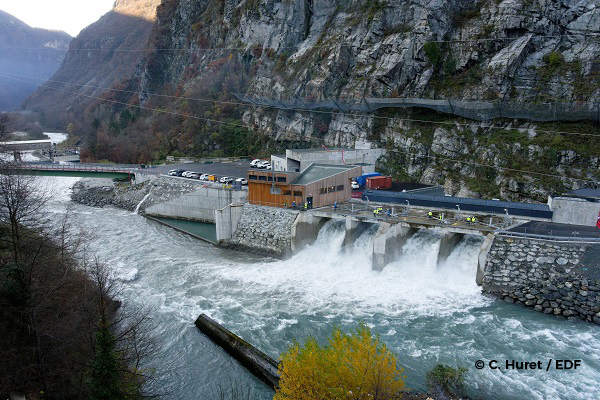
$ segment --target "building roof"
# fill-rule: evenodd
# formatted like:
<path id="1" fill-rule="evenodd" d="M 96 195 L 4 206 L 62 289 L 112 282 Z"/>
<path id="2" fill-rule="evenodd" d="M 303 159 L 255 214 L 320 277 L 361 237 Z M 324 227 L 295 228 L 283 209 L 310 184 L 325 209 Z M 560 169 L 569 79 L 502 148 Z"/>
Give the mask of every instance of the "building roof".
<path id="1" fill-rule="evenodd" d="M 328 152 L 344 150 L 345 151 L 351 151 L 356 150 L 351 148 L 333 147 L 328 147 L 327 149 L 321 148 L 301 149 L 286 149 L 289 151 L 302 153 L 319 152 Z"/>
<path id="2" fill-rule="evenodd" d="M 599 198 L 600 198 L 600 190 L 598 189 L 584 188 L 580 189 L 577 189 L 570 192 L 568 194 L 576 196 L 584 197 Z"/>
<path id="3" fill-rule="evenodd" d="M 353 169 L 357 166 L 348 165 L 320 164 L 312 164 L 302 172 L 291 184 L 298 185 L 306 185 L 344 172 Z"/>

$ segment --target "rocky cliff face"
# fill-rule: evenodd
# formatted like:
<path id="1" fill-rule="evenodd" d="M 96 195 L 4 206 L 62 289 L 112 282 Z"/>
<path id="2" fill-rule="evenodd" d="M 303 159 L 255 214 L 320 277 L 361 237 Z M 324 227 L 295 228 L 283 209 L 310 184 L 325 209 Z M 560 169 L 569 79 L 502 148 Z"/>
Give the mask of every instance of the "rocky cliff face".
<path id="1" fill-rule="evenodd" d="M 222 0 L 218 1 L 163 0 L 157 11 L 157 22 L 149 42 L 150 51 L 128 84 L 136 88 L 127 101 L 164 112 L 150 112 L 146 120 L 114 126 L 123 120 L 122 109 L 113 118 L 113 128 L 99 129 L 96 136 L 135 134 L 141 148 L 150 143 L 155 155 L 172 152 L 199 154 L 240 152 L 261 140 L 260 133 L 285 146 L 311 145 L 387 146 L 390 151 L 380 168 L 399 177 L 429 183 L 446 183 L 450 192 L 501 196 L 505 198 L 543 200 L 547 193 L 587 185 L 586 179 L 597 179 L 600 143 L 596 137 L 553 133 L 559 130 L 598 135 L 598 127 L 592 123 L 544 124 L 505 120 L 488 123 L 477 123 L 421 110 L 384 109 L 364 116 L 336 112 L 314 113 L 231 104 L 233 91 L 269 99 L 341 100 L 358 102 L 364 97 L 415 97 L 431 99 L 454 98 L 534 104 L 552 102 L 559 106 L 576 102 L 592 111 L 600 101 L 600 1 L 550 0 L 347 0 Z M 150 156 L 151 150 L 144 148 L 135 153 L 139 160 Z M 542 174 L 571 176 L 585 181 L 547 176 Z M 226 127 L 214 120 L 234 122 Z M 107 140 L 103 148 L 108 149 L 115 140 Z M 539 174 L 522 174 L 520 170 L 532 170 Z M 482 167 L 485 163 L 505 169 Z M 198 99 L 218 100 L 215 104 Z"/>
<path id="2" fill-rule="evenodd" d="M 28 96 L 35 91 L 37 84 L 31 84 L 23 81 L 32 81 L 29 77 L 39 77 L 47 79 L 58 70 L 67 51 L 71 36 L 64 32 L 33 28 L 7 13 L 0 11 L 0 73 L 7 74 L 0 77 L 0 111 L 17 110 Z M 32 80 L 38 83 L 44 83 L 37 80 Z"/>
<path id="3" fill-rule="evenodd" d="M 127 81 L 133 76 L 137 65 L 143 57 L 147 42 L 154 23 L 156 7 L 161 0 L 118 0 L 111 11 L 104 15 L 98 21 L 84 29 L 72 42 L 62 65 L 47 84 L 50 88 L 41 88 L 24 104 L 27 109 L 35 111 L 44 111 L 50 126 L 64 128 L 68 123 L 79 121 L 83 113 L 91 106 L 90 113 L 100 113 L 104 110 L 102 98 L 116 101 L 127 100 L 128 96 L 123 97 L 121 92 L 110 92 L 105 88 L 127 89 Z"/>

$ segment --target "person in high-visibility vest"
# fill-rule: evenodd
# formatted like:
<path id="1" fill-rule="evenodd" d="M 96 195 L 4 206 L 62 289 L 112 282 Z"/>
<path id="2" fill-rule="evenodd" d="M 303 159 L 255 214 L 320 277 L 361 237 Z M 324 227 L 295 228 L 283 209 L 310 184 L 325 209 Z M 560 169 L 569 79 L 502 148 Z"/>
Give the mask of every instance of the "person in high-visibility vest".
<path id="1" fill-rule="evenodd" d="M 439 214 L 439 220 L 442 221 L 443 221 L 443 214 Z"/>
<path id="2" fill-rule="evenodd" d="M 306 201 L 304 204 L 304 210 L 307 210 L 308 208 L 308 204 Z"/>
<path id="3" fill-rule="evenodd" d="M 430 211 L 428 213 L 428 218 L 431 219 L 433 218 L 433 213 L 434 212 Z"/>

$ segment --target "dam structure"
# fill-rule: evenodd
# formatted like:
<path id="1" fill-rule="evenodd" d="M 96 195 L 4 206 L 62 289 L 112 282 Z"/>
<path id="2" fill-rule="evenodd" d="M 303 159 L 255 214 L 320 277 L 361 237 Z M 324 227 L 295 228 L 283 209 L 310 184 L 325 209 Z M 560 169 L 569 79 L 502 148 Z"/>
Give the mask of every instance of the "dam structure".
<path id="1" fill-rule="evenodd" d="M 362 262 L 375 272 L 385 273 L 390 267 L 409 257 L 414 261 L 422 258 L 428 275 L 440 270 L 450 275 L 448 260 L 456 258 L 457 254 L 469 249 L 469 258 L 475 264 L 467 268 L 473 279 L 485 293 L 546 313 L 569 319 L 580 319 L 600 324 L 600 262 L 597 257 L 600 253 L 600 237 L 565 237 L 524 233 L 513 229 L 527 223 L 549 223 L 551 217 L 514 218 L 501 215 L 453 212 L 434 210 L 432 218 L 425 209 L 402 207 L 393 208 L 388 203 L 382 213 L 374 215 L 370 209 L 377 208 L 377 204 L 365 205 L 348 203 L 340 207 L 326 207 L 304 211 L 247 204 L 233 204 L 216 211 L 217 242 L 221 245 L 285 259 L 293 257 L 308 248 L 319 247 L 325 236 L 334 246 L 320 249 L 321 257 L 338 257 L 344 261 L 346 252 L 356 255 L 358 246 Z M 466 221 L 465 215 L 469 215 L 470 221 Z"/>

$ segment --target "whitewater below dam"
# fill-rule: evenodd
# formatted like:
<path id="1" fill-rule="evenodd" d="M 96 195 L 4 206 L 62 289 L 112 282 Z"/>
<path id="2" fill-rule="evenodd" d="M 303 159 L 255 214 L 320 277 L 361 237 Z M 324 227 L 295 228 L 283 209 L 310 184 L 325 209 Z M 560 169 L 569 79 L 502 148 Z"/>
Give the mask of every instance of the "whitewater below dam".
<path id="1" fill-rule="evenodd" d="M 403 246 L 402 255 L 381 272 L 371 271 L 370 250 L 375 228 L 368 229 L 351 245 L 343 247 L 344 229 L 339 223 L 329 222 L 322 227 L 315 244 L 284 261 L 218 248 L 127 211 L 87 207 L 69 202 L 69 188 L 77 178 L 42 178 L 57 193 L 49 206 L 50 218 L 58 218 L 66 212 L 70 213 L 74 224 L 90 233 L 92 249 L 107 262 L 125 288 L 122 294 L 124 302 L 143 303 L 150 308 L 156 328 L 154 335 L 160 350 L 148 364 L 156 370 L 159 379 L 151 389 L 169 399 L 215 398 L 220 386 L 239 385 L 251 391 L 251 398 L 269 399 L 273 393 L 197 330 L 193 323 L 200 313 L 205 313 L 276 359 L 295 339 L 302 341 L 312 335 L 324 344 L 335 326 L 351 331 L 362 320 L 397 354 L 405 371 L 407 387 L 419 391 L 426 390 L 425 374 L 438 363 L 468 367 L 467 383 L 469 395 L 486 399 L 583 399 L 600 398 L 600 330 L 597 325 L 561 320 L 483 295 L 475 282 L 476 260 L 483 238 L 466 235 L 443 265 L 437 265 L 439 235 L 433 231 L 420 231 Z M 475 369 L 476 360 L 542 361 L 544 367 L 549 359 L 580 359 L 583 364 L 576 370 L 530 370 L 526 371 Z"/>

